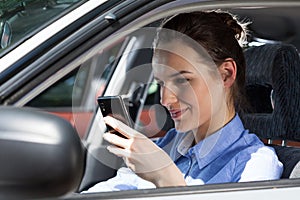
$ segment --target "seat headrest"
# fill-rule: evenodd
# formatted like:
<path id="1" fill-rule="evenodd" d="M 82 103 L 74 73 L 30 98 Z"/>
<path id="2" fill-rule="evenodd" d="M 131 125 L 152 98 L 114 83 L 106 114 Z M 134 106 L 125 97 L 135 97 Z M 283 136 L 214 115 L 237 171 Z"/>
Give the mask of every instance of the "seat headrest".
<path id="1" fill-rule="evenodd" d="M 259 136 L 265 138 L 279 138 L 300 141 L 300 60 L 298 52 L 294 46 L 286 44 L 268 44 L 258 47 L 251 47 L 245 51 L 246 67 L 246 92 L 249 98 L 249 102 L 253 109 L 253 113 L 245 113 L 242 117 L 246 128 L 255 133 Z M 272 108 L 270 96 L 272 89 L 274 94 L 274 108 Z"/>

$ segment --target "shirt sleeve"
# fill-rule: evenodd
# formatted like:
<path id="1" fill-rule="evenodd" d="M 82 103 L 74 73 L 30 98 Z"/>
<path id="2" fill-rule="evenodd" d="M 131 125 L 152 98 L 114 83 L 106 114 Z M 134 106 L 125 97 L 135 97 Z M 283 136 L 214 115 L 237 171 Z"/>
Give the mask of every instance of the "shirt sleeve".
<path id="1" fill-rule="evenodd" d="M 128 168 L 124 167 L 122 167 L 117 171 L 117 175 L 114 177 L 106 181 L 100 182 L 95 185 L 87 190 L 82 192 L 83 193 L 88 193 L 105 192 L 112 191 L 129 190 L 144 189 L 155 188 L 155 185 L 152 183 L 143 179 L 136 175 L 133 171 Z"/>
<path id="2" fill-rule="evenodd" d="M 278 160 L 277 156 L 273 150 L 267 147 L 262 147 L 255 152 L 251 154 L 251 159 L 247 162 L 245 167 L 241 175 L 239 182 L 257 181 L 262 180 L 272 180 L 279 179 L 282 173 L 283 169 L 283 164 Z"/>

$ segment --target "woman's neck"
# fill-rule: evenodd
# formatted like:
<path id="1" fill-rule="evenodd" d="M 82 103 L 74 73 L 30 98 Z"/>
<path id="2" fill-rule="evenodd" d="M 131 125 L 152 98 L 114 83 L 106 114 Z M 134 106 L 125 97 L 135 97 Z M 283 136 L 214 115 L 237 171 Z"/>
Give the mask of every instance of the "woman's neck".
<path id="1" fill-rule="evenodd" d="M 196 144 L 205 138 L 211 135 L 222 128 L 223 127 L 227 124 L 234 118 L 236 114 L 235 109 L 228 109 L 225 115 L 223 114 L 219 114 L 223 112 L 220 112 L 213 117 L 213 120 L 210 120 L 208 121 L 204 124 L 199 127 L 198 128 L 197 130 L 193 131 L 194 136 L 195 138 L 195 142 Z"/>

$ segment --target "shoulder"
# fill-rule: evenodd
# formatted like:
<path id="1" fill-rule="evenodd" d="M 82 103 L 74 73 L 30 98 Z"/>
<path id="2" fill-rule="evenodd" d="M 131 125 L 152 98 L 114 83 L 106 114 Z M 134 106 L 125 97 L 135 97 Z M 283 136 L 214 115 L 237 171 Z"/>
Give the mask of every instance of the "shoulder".
<path id="1" fill-rule="evenodd" d="M 242 144 L 243 148 L 235 155 L 234 160 L 234 166 L 232 170 L 234 177 L 235 181 L 244 182 L 249 181 L 270 180 L 279 179 L 281 175 L 283 170 L 283 164 L 279 161 L 274 149 L 272 147 L 266 146 L 263 143 L 256 135 L 248 132 L 248 130 L 245 130 L 242 135 L 239 145 Z"/>
<path id="2" fill-rule="evenodd" d="M 282 173 L 283 167 L 282 163 L 278 159 L 277 155 L 272 147 L 261 145 L 254 145 L 250 146 L 240 153 L 240 154 L 237 158 L 237 163 L 239 166 L 244 165 L 243 169 L 241 169 L 241 176 L 239 182 L 250 181 L 266 180 L 270 180 L 279 179 Z"/>

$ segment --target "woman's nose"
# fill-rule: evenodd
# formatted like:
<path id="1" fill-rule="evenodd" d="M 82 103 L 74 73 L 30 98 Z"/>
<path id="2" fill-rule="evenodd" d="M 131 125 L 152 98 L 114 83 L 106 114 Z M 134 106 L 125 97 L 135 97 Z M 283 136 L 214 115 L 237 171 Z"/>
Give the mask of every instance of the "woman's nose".
<path id="1" fill-rule="evenodd" d="M 177 102 L 177 98 L 175 93 L 169 88 L 165 86 L 164 86 L 160 88 L 161 97 L 160 101 L 162 105 L 168 108 L 172 104 Z"/>

